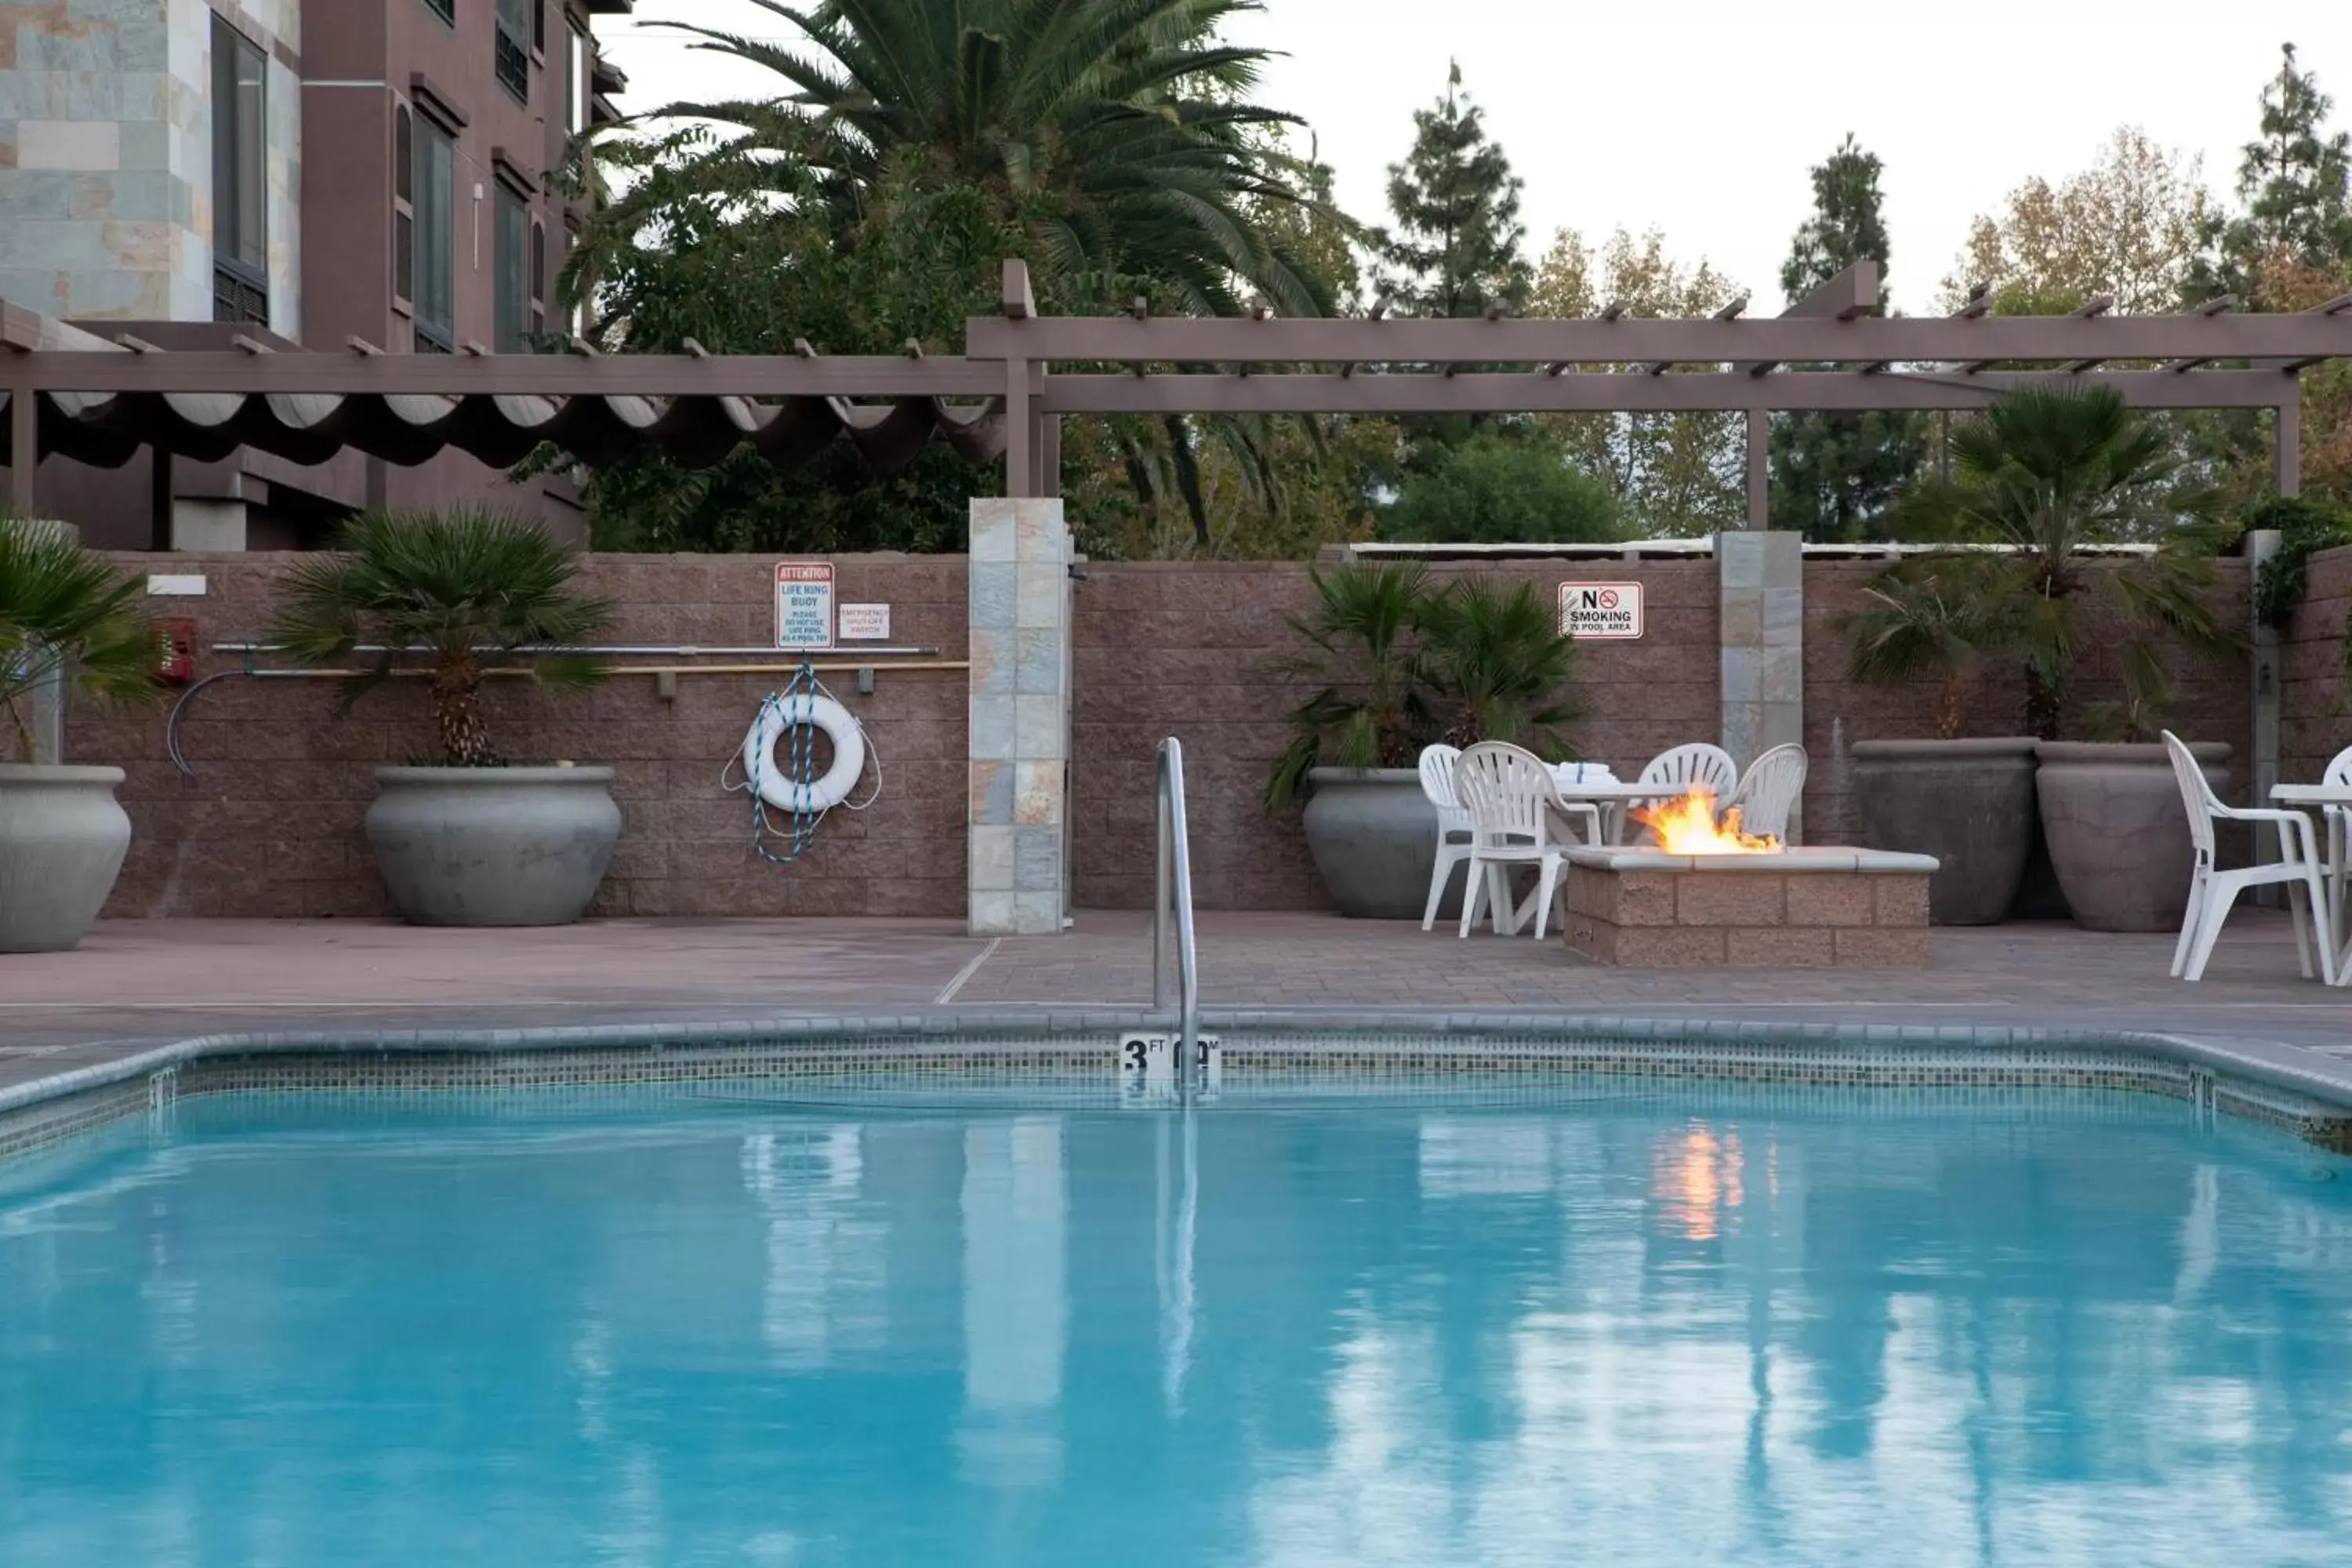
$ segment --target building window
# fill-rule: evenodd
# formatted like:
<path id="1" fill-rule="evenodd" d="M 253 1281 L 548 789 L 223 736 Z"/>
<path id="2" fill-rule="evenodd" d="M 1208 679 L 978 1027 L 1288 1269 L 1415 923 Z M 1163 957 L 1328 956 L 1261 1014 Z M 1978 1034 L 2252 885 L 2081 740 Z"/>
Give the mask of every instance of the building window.
<path id="1" fill-rule="evenodd" d="M 413 309 L 416 348 L 420 351 L 453 352 L 455 347 L 453 294 L 456 174 L 456 150 L 452 137 L 428 119 L 414 121 L 413 203 L 414 214 Z"/>
<path id="2" fill-rule="evenodd" d="M 501 182 L 495 184 L 495 278 L 494 346 L 497 353 L 526 353 L 530 287 L 529 273 L 530 228 L 523 199 Z"/>
<path id="3" fill-rule="evenodd" d="M 546 230 L 543 225 L 534 219 L 530 227 L 528 268 L 528 331 L 535 337 L 544 334 L 546 328 L 546 302 L 550 295 L 547 268 Z"/>
<path id="4" fill-rule="evenodd" d="M 454 26 L 456 19 L 456 0 L 425 0 L 425 6 L 446 23 Z"/>
<path id="5" fill-rule="evenodd" d="M 546 0 L 531 0 L 531 47 L 534 56 L 544 57 L 547 39 L 547 16 Z"/>
<path id="6" fill-rule="evenodd" d="M 568 25 L 565 78 L 566 100 L 564 125 L 568 134 L 575 138 L 587 129 L 592 89 L 590 39 L 586 31 L 575 23 Z"/>
<path id="7" fill-rule="evenodd" d="M 265 58 L 259 49 L 215 15 L 212 24 L 213 195 L 215 320 L 268 323 L 267 158 L 265 108 Z"/>
<path id="8" fill-rule="evenodd" d="M 405 104 L 395 104 L 394 111 L 393 292 L 396 310 L 408 310 L 414 297 L 416 245 L 415 221 L 415 161 L 412 110 Z"/>
<path id="9" fill-rule="evenodd" d="M 494 25 L 494 74 L 500 86 L 520 102 L 529 103 L 531 25 L 531 0 L 496 0 Z"/>

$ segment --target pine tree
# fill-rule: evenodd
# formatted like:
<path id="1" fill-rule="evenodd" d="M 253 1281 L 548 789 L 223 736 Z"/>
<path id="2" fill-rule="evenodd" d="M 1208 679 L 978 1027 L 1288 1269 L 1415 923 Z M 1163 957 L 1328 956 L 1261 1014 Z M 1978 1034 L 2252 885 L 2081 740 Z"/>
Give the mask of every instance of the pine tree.
<path id="1" fill-rule="evenodd" d="M 1379 289 L 1391 298 L 1399 314 L 1425 317 L 1480 316 L 1490 301 L 1500 300 L 1515 310 L 1525 307 L 1532 284 L 1532 270 L 1519 250 L 1525 233 L 1518 220 L 1520 185 L 1502 148 L 1486 138 L 1480 110 L 1464 90 L 1458 64 L 1450 64 L 1446 92 L 1432 109 L 1414 111 L 1415 139 L 1406 161 L 1389 169 L 1388 200 L 1396 226 L 1373 231 Z"/>
<path id="2" fill-rule="evenodd" d="M 2236 191 L 2246 210 L 2233 218 L 2214 215 L 2204 225 L 2205 251 L 2192 270 L 2188 290 L 2193 300 L 2231 294 L 2257 307 L 2267 302 L 2278 275 L 2303 272 L 2337 273 L 2352 263 L 2352 133 L 2325 132 L 2333 100 L 2321 90 L 2315 72 L 2297 70 L 2295 47 L 2284 44 L 2282 68 L 2261 94 L 2260 138 L 2243 146 Z"/>
<path id="3" fill-rule="evenodd" d="M 1784 416 L 1774 420 L 1770 446 L 1772 524 L 1822 542 L 1873 537 L 1898 490 L 1919 469 L 1927 447 L 1918 417 L 1895 411 L 1855 414 Z M 1883 280 L 1891 251 L 1882 215 L 1881 161 L 1849 134 L 1830 158 L 1811 170 L 1816 210 L 1798 229 L 1780 279 L 1790 304 L 1863 258 L 1877 262 Z"/>

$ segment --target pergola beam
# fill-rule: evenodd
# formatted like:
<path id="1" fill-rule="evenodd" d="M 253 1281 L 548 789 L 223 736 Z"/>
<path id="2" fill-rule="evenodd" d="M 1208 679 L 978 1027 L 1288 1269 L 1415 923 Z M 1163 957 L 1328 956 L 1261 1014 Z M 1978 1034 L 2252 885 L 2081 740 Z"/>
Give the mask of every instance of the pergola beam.
<path id="1" fill-rule="evenodd" d="M 1000 362 L 957 357 L 775 355 L 614 355 L 590 359 L 551 354 L 468 355 L 322 353 L 278 353 L 258 357 L 234 351 L 144 353 L 36 351 L 0 360 L 12 384 L 20 375 L 45 391 L 90 393 L 205 393 L 239 395 L 610 396 L 736 396 L 769 400 L 792 396 L 990 396 L 1003 394 L 1005 371 Z"/>
<path id="2" fill-rule="evenodd" d="M 2153 408 L 2273 408 L 2279 403 L 2281 378 L 2273 371 L 2110 372 L 2077 377 L 2057 373 L 1996 372 L 1970 377 L 1906 373 L 1789 372 L 1764 378 L 1708 372 L 1654 376 L 1638 372 L 1552 375 L 1464 372 L 1449 377 L 1439 374 L 1193 375 L 1059 374 L 1044 384 L 1040 408 L 1067 415 L 1275 414 L 1330 413 L 1366 416 L 1457 413 L 1633 412 L 1838 412 L 1981 409 L 2008 391 L 2029 385 L 2102 385 L 2114 388 L 2129 405 Z"/>

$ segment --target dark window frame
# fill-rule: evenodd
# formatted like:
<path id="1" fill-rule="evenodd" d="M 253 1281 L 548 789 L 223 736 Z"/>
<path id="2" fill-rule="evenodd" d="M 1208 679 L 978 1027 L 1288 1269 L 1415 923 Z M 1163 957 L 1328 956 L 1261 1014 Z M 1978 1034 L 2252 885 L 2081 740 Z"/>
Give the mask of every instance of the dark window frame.
<path id="1" fill-rule="evenodd" d="M 446 24 L 454 29 L 457 24 L 456 0 L 423 0 L 425 7 Z"/>
<path id="2" fill-rule="evenodd" d="M 414 117 L 415 291 L 411 300 L 411 315 L 417 351 L 452 353 L 456 348 L 456 235 L 458 209 L 458 153 L 456 134 L 427 113 Z M 438 187 L 435 181 L 436 154 L 446 150 L 447 161 Z M 446 197 L 446 205 L 436 209 L 436 195 Z"/>
<path id="3" fill-rule="evenodd" d="M 268 146 L 268 53 L 216 13 L 212 16 L 213 199 L 214 320 L 269 325 Z M 255 94 L 257 123 L 247 127 L 238 110 L 248 89 Z"/>
<path id="4" fill-rule="evenodd" d="M 412 315 L 416 247 L 414 194 L 415 166 L 414 110 L 407 102 L 395 99 L 394 107 L 393 254 L 392 296 L 394 311 L 403 315 Z"/>
<path id="5" fill-rule="evenodd" d="M 492 181 L 492 216 L 493 349 L 499 353 L 528 352 L 531 287 L 530 266 L 531 226 L 529 197 L 504 179 Z"/>
<path id="6" fill-rule="evenodd" d="M 493 76 L 500 87 L 519 102 L 528 107 L 530 98 L 532 47 L 531 0 L 492 0 Z"/>

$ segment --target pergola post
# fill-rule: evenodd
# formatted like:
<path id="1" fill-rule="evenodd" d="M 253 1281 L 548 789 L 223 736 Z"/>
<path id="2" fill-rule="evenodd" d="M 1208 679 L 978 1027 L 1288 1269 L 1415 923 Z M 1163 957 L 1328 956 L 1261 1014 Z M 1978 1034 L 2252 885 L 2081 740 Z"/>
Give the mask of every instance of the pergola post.
<path id="1" fill-rule="evenodd" d="M 1745 415 L 1746 453 L 1746 528 L 1751 531 L 1762 531 L 1769 528 L 1769 440 L 1770 414 L 1764 409 L 1751 408 Z"/>
<path id="2" fill-rule="evenodd" d="M 2299 377 L 2288 377 L 2289 393 L 2276 405 L 2273 435 L 2273 491 L 2279 498 L 2293 498 L 2300 495 L 2300 415 Z"/>
<path id="3" fill-rule="evenodd" d="M 9 403 L 11 437 L 9 508 L 18 516 L 30 518 L 37 512 L 36 477 L 39 459 L 37 441 L 37 395 L 26 382 L 20 381 L 11 388 Z"/>

